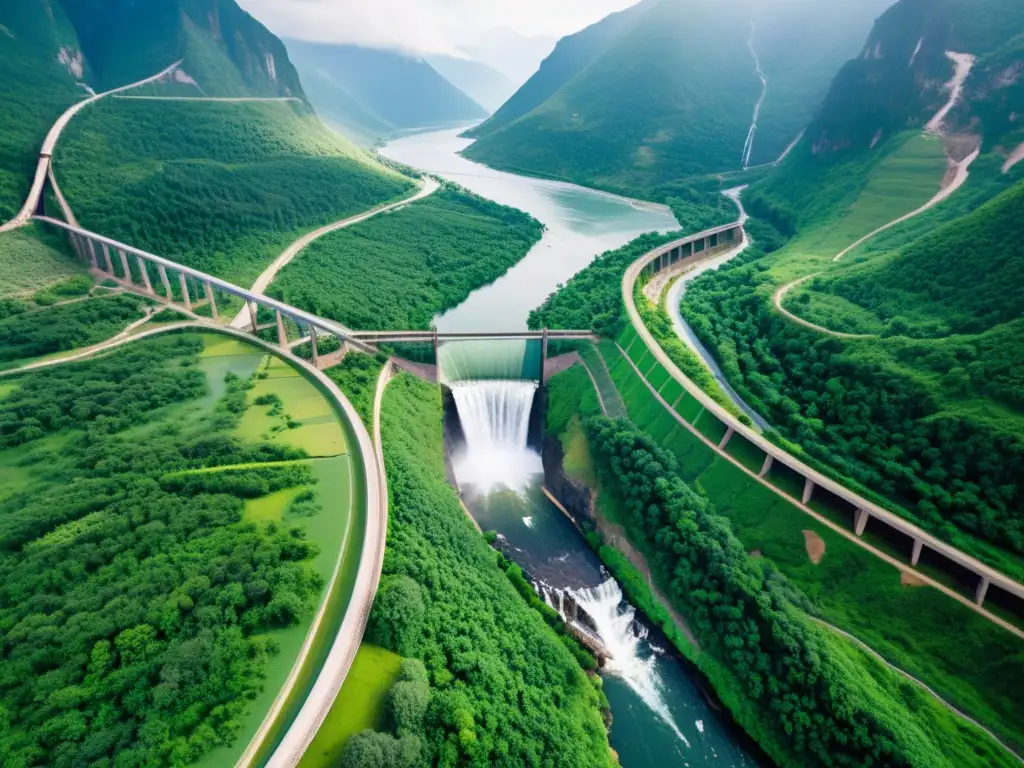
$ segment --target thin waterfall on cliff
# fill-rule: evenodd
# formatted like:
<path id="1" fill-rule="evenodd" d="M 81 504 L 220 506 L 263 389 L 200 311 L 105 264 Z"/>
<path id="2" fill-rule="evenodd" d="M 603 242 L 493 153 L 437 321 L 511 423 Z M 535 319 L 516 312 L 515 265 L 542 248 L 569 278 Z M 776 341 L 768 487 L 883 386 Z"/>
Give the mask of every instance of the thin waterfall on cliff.
<path id="1" fill-rule="evenodd" d="M 519 491 L 524 490 L 543 469 L 541 457 L 527 447 L 531 410 L 538 383 L 533 381 L 491 381 L 454 382 L 450 385 L 466 440 L 466 446 L 452 460 L 459 485 L 472 485 L 484 492 L 502 486 Z"/>
<path id="2" fill-rule="evenodd" d="M 679 729 L 664 699 L 662 688 L 663 684 L 656 668 L 656 656 L 650 653 L 644 657 L 639 651 L 647 633 L 646 628 L 635 623 L 635 609 L 623 600 L 621 588 L 612 577 L 595 588 L 567 591 L 578 610 L 586 614 L 593 626 L 581 628 L 597 636 L 608 655 L 604 670 L 619 677 L 657 714 L 689 748 L 690 743 Z M 549 591 L 544 589 L 544 598 L 568 621 L 573 619 L 565 615 L 565 592 L 558 590 Z"/>

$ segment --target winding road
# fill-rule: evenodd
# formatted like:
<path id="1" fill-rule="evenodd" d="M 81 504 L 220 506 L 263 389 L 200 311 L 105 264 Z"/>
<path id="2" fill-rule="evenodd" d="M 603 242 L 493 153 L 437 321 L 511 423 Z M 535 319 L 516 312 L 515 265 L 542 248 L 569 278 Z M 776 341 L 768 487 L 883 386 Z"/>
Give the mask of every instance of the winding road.
<path id="1" fill-rule="evenodd" d="M 748 46 L 754 59 L 757 74 L 762 83 L 762 90 L 761 95 L 755 105 L 751 127 L 748 132 L 743 151 L 742 163 L 744 169 L 748 169 L 757 129 L 760 112 L 767 93 L 768 80 L 761 68 L 759 58 L 753 43 L 756 27 L 751 21 L 751 34 L 748 40 Z"/>
<path id="2" fill-rule="evenodd" d="M 878 235 L 926 212 L 946 200 L 963 186 L 969 176 L 970 167 L 979 156 L 980 146 L 957 164 L 950 158 L 950 174 L 943 181 L 937 194 L 922 206 L 866 234 L 833 257 L 832 262 L 837 263 L 850 253 Z M 949 99 L 927 124 L 925 132 L 942 136 L 945 118 L 962 96 L 964 84 L 976 60 L 972 55 L 946 51 L 946 56 L 956 65 L 953 77 L 944 87 L 950 91 Z M 818 272 L 790 282 L 778 288 L 773 296 L 773 304 L 776 310 L 793 323 L 814 331 L 837 338 L 855 340 L 878 338 L 877 334 L 861 334 L 836 331 L 806 320 L 785 308 L 784 299 L 793 289 L 824 273 Z"/>
<path id="3" fill-rule="evenodd" d="M 304 249 L 322 236 L 367 220 L 377 215 L 391 211 L 427 197 L 437 191 L 440 186 L 438 182 L 430 177 L 424 177 L 423 184 L 415 194 L 400 201 L 377 207 L 363 213 L 340 220 L 316 229 L 295 241 L 272 262 L 256 280 L 250 290 L 254 293 L 263 295 L 278 273 Z M 248 327 L 252 322 L 247 311 L 244 307 L 231 321 L 230 326 L 237 329 Z"/>
<path id="4" fill-rule="evenodd" d="M 51 173 L 52 156 L 62 132 L 76 115 L 86 107 L 100 100 L 159 80 L 169 75 L 182 64 L 181 59 L 157 74 L 139 81 L 92 96 L 76 103 L 66 110 L 53 125 L 45 138 L 41 149 L 36 171 L 28 196 L 20 212 L 12 219 L 0 226 L 0 233 L 18 228 L 27 224 L 37 207 L 47 178 Z"/>

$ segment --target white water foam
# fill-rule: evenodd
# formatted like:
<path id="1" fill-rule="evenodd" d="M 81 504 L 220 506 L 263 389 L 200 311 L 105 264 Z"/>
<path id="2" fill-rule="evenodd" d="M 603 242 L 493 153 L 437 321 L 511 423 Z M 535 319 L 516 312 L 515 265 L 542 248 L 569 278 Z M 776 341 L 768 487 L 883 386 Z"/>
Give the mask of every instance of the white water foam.
<path id="1" fill-rule="evenodd" d="M 655 654 L 642 659 L 638 651 L 641 643 L 647 635 L 646 626 L 634 624 L 635 609 L 623 600 L 622 590 L 613 578 L 592 589 L 569 590 L 580 611 L 586 613 L 593 623 L 597 635 L 609 655 L 604 670 L 622 679 L 660 719 L 666 723 L 689 749 L 690 743 L 679 729 L 664 699 L 662 692 L 663 683 L 657 671 Z M 544 593 L 545 600 L 563 615 L 564 593 L 556 589 L 553 596 L 545 588 Z"/>
<path id="2" fill-rule="evenodd" d="M 524 525 L 528 528 L 533 529 L 533 520 L 532 516 L 527 516 L 522 518 Z"/>
<path id="3" fill-rule="evenodd" d="M 534 381 L 470 381 L 452 383 L 450 387 L 455 400 L 466 441 L 465 447 L 452 460 L 459 486 L 471 485 L 485 492 L 504 486 L 521 493 L 527 488 L 534 477 L 543 472 L 541 456 L 527 447 L 533 398 L 539 384 Z"/>

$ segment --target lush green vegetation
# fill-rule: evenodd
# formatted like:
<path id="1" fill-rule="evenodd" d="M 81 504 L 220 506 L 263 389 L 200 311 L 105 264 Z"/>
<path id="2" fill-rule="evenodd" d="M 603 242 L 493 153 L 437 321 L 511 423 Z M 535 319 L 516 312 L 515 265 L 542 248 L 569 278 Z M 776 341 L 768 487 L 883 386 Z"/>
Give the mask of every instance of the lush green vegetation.
<path id="1" fill-rule="evenodd" d="M 85 266 L 72 255 L 63 238 L 48 233 L 35 225 L 3 233 L 0 237 L 0 297 L 23 295 L 43 288 L 57 281 L 85 273 Z"/>
<path id="2" fill-rule="evenodd" d="M 602 342 L 599 349 L 609 364 L 611 375 L 626 403 L 631 420 L 677 458 L 681 479 L 706 494 L 721 515 L 728 517 L 734 531 L 747 550 L 769 559 L 813 602 L 816 614 L 869 644 L 892 663 L 918 677 L 947 700 L 995 730 L 1007 742 L 1021 747 L 1020 695 L 1014 682 L 1023 672 L 1006 668 L 1020 664 L 1020 640 L 976 613 L 933 589 L 903 583 L 899 571 L 806 514 L 720 457 L 670 415 L 611 342 Z M 844 525 L 851 524 L 839 510 L 819 495 L 809 502 L 812 509 Z M 910 552 L 898 549 L 887 539 L 876 535 L 870 526 L 864 538 L 874 546 L 906 559 Z M 817 564 L 810 559 L 804 533 L 809 530 L 825 543 L 825 554 Z M 801 485 L 789 486 L 784 472 L 773 470 L 767 480 L 799 498 Z M 734 436 L 727 452 L 743 464 L 745 441 Z M 698 410 L 681 401 L 677 411 L 691 423 Z M 618 342 L 634 355 L 630 329 Z M 756 473 L 761 461 L 746 466 Z"/>
<path id="3" fill-rule="evenodd" d="M 39 149 L 47 132 L 63 111 L 84 95 L 84 91 L 75 85 L 76 79 L 58 59 L 62 47 L 73 55 L 78 48 L 75 32 L 65 15 L 61 4 L 37 0 L 7 3 L 0 10 L 0 222 L 9 220 L 19 211 L 28 193 L 37 165 Z M 5 250 L 12 249 L 10 235 L 4 235 Z"/>
<path id="4" fill-rule="evenodd" d="M 541 237 L 541 225 L 525 213 L 480 198 L 453 186 L 448 185 L 424 200 L 319 238 L 283 269 L 271 287 L 270 294 L 290 304 L 358 329 L 428 329 L 434 316 L 462 302 L 475 289 L 494 281 L 523 257 Z"/>
<path id="5" fill-rule="evenodd" d="M 322 586 L 322 570 L 309 567 L 318 550 L 295 523 L 251 523 L 245 498 L 295 482 L 308 488 L 313 480 L 305 464 L 262 464 L 303 458 L 304 452 L 279 444 L 252 444 L 232 435 L 245 414 L 252 381 L 230 373 L 232 362 L 205 359 L 203 337 L 180 335 L 140 342 L 105 356 L 24 376 L 0 400 L 0 432 L 7 447 L 0 459 L 7 482 L 0 498 L 0 624 L 4 638 L 0 664 L 0 761 L 5 765 L 185 765 L 236 736 L 278 646 L 277 635 L 266 632 L 294 625 L 309 615 Z"/>
<path id="6" fill-rule="evenodd" d="M 84 227 L 235 282 L 248 284 L 301 232 L 362 211 L 409 192 L 412 182 L 370 161 L 301 106 L 279 103 L 207 103 L 109 100 L 91 107 L 71 124 L 57 151 L 56 168 L 65 194 Z"/>
<path id="7" fill-rule="evenodd" d="M 741 167 L 753 110 L 763 90 L 748 43 L 751 33 L 769 83 L 750 160 L 753 164 L 777 159 L 811 117 L 838 66 L 859 48 L 874 12 L 884 6 L 882 1 L 832 3 L 826 8 L 806 0 L 768 8 L 759 3 L 723 4 L 650 0 L 565 39 L 532 79 L 492 118 L 470 133 L 479 140 L 466 151 L 468 157 L 502 169 L 571 181 L 642 196 L 666 183 Z"/>
<path id="8" fill-rule="evenodd" d="M 375 356 L 363 354 L 349 353 L 340 363 L 325 370 L 326 374 L 342 389 L 368 429 L 372 429 L 373 407 L 377 383 L 382 368 L 387 358 L 382 352 Z"/>
<path id="9" fill-rule="evenodd" d="M 332 708 L 299 763 L 300 768 L 337 768 L 342 751 L 351 736 L 368 729 L 386 730 L 388 724 L 388 693 L 397 681 L 403 662 L 401 657 L 384 649 L 364 643 L 360 648 Z"/>
<path id="10" fill-rule="evenodd" d="M 679 238 L 678 233 L 664 235 L 646 234 L 619 249 L 604 253 L 548 298 L 543 305 L 529 313 L 529 328 L 578 329 L 590 328 L 603 335 L 616 336 L 626 322 L 621 293 L 622 276 L 630 265 L 648 251 Z"/>
<path id="11" fill-rule="evenodd" d="M 679 479 L 675 459 L 634 426 L 597 417 L 587 423 L 586 430 L 603 488 L 617 494 L 620 513 L 633 541 L 647 554 L 652 569 L 676 606 L 685 612 L 703 647 L 720 659 L 738 678 L 750 699 L 758 701 L 773 735 L 795 756 L 792 762 L 819 765 L 919 765 L 924 766 L 1011 763 L 1012 758 L 977 738 L 977 749 L 966 746 L 950 715 L 941 723 L 907 720 L 907 712 L 926 695 L 914 689 L 893 691 L 846 655 L 802 614 L 812 606 L 766 559 L 751 559 L 710 502 Z"/>
<path id="12" fill-rule="evenodd" d="M 391 382 L 382 409 L 384 449 L 391 501 L 384 575 L 371 618 L 368 640 L 403 655 L 423 660 L 431 686 L 421 728 L 411 734 L 419 743 L 421 758 L 435 765 L 518 765 L 603 766 L 612 762 L 599 709 L 603 700 L 598 678 L 587 678 L 566 646 L 540 616 L 525 603 L 498 564 L 498 557 L 464 516 L 454 492 L 446 483 L 443 462 L 440 399 L 435 389 L 404 374 Z M 368 735 L 360 739 L 367 751 L 391 737 Z"/>
<path id="13" fill-rule="evenodd" d="M 99 90 L 112 88 L 154 75 L 179 60 L 192 82 L 187 89 L 176 86 L 190 96 L 303 96 L 301 83 L 282 42 L 232 0 L 219 0 L 212 4 L 193 3 L 188 0 L 165 0 L 140 6 L 114 7 L 102 0 L 60 0 L 62 5 L 79 31 L 79 38 L 92 71 L 92 84 Z"/>
<path id="14" fill-rule="evenodd" d="M 975 334 L 1024 316 L 1024 293 L 1008 287 L 1024 284 L 1024 244 L 1014 234 L 1024 216 L 1024 183 L 1020 183 L 981 209 L 917 240 L 885 262 L 820 281 L 812 287 L 814 291 L 834 294 L 865 309 L 887 327 L 887 334 L 916 337 L 942 337 L 954 334 Z"/>
<path id="15" fill-rule="evenodd" d="M 115 336 L 134 320 L 141 319 L 143 300 L 127 294 L 119 294 L 111 296 L 92 298 L 26 312 L 23 304 L 6 301 L 0 311 L 0 364 L 31 358 L 91 345 Z M 5 314 L 13 309 L 13 313 Z"/>

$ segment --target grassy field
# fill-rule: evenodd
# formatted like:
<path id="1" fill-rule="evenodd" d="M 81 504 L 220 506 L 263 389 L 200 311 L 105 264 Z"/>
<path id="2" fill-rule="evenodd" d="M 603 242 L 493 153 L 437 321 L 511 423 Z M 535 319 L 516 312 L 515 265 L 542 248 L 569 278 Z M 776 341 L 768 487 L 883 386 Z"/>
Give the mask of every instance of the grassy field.
<path id="1" fill-rule="evenodd" d="M 756 551 L 773 561 L 814 603 L 823 618 L 864 641 L 896 665 L 918 677 L 954 704 L 978 719 L 1013 744 L 1024 745 L 1021 695 L 1015 681 L 1024 673 L 1024 649 L 1020 641 L 961 604 L 930 588 L 901 583 L 900 572 L 821 524 L 714 453 L 667 413 L 614 345 L 603 341 L 599 349 L 627 406 L 631 420 L 677 456 L 684 479 L 702 489 L 728 519 L 748 552 Z M 812 531 L 825 542 L 825 555 L 817 565 L 810 560 L 803 531 Z M 751 469 L 758 459 L 739 443 L 733 448 L 736 458 Z"/>
<path id="2" fill-rule="evenodd" d="M 344 433 L 333 407 L 313 385 L 287 364 L 242 341 L 213 334 L 209 336 L 202 360 L 212 390 L 206 397 L 207 406 L 218 399 L 224 377 L 229 372 L 243 378 L 255 376 L 255 387 L 245 394 L 249 405 L 237 431 L 239 436 L 255 442 L 267 441 L 302 448 L 317 458 L 308 462 L 316 483 L 311 487 L 288 488 L 247 502 L 245 513 L 249 520 L 276 521 L 286 520 L 303 528 L 309 539 L 318 543 L 320 550 L 310 565 L 328 584 L 341 551 L 346 553 L 344 561 L 352 565 L 358 562 L 358 527 L 352 512 L 356 499 L 353 493 L 353 468 Z M 307 635 L 312 615 L 305 622 L 273 634 L 281 650 L 268 664 L 265 684 L 242 721 L 239 735 L 232 745 L 214 750 L 195 765 L 211 768 L 235 762 L 256 732 L 288 676 Z M 274 394 L 280 399 L 282 410 L 303 423 L 298 428 L 271 430 L 284 424 L 283 416 L 268 416 L 268 407 L 254 404 L 258 397 Z M 288 513 L 296 497 L 312 489 L 323 511 L 311 516 L 293 516 Z M 321 601 L 329 598 L 325 588 Z M 353 569 L 345 568 L 343 576 Z"/>
<path id="3" fill-rule="evenodd" d="M 43 231 L 37 225 L 33 224 L 26 227 L 0 234 L 0 299 L 31 293 L 67 278 L 87 273 L 86 267 L 69 253 L 70 249 L 64 244 L 63 239 Z"/>
<path id="4" fill-rule="evenodd" d="M 397 678 L 402 658 L 396 654 L 382 648 L 367 644 L 362 644 L 342 687 L 321 728 L 300 761 L 299 768 L 334 768 L 349 737 L 365 729 L 384 730 L 386 695 Z"/>

